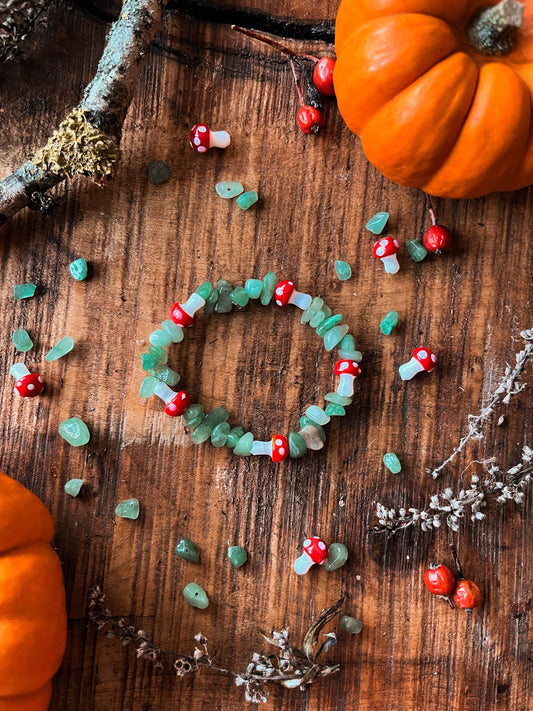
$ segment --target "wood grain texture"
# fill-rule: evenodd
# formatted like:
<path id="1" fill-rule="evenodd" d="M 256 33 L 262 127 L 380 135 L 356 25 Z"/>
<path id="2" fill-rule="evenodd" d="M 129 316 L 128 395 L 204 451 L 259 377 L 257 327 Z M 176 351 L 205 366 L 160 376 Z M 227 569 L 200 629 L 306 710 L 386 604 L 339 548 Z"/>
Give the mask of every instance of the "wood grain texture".
<path id="1" fill-rule="evenodd" d="M 195 20 L 170 12 L 148 59 L 123 132 L 122 161 L 114 181 L 105 189 L 76 179 L 57 191 L 65 198 L 51 221 L 26 210 L 0 234 L 1 361 L 4 383 L 0 393 L 1 468 L 35 491 L 50 508 L 56 522 L 55 544 L 63 562 L 69 605 L 69 642 L 64 664 L 56 679 L 51 711 L 231 711 L 245 706 L 241 689 L 209 672 L 182 680 L 158 673 L 128 650 L 87 627 L 86 596 L 90 585 L 101 584 L 115 613 L 127 615 L 165 649 L 192 651 L 196 632 L 206 635 L 219 664 L 244 669 L 252 652 L 264 650 L 257 628 L 289 626 L 298 643 L 316 614 L 347 591 L 346 610 L 363 620 L 363 634 L 343 637 L 329 657 L 342 665 L 339 675 L 317 682 L 305 693 L 274 689 L 266 707 L 286 711 L 530 710 L 532 645 L 531 494 L 521 508 L 490 509 L 487 519 L 474 527 L 465 523 L 453 538 L 444 530 L 425 534 L 411 530 L 390 541 L 369 535 L 375 503 L 421 505 L 437 487 L 459 486 L 464 468 L 473 460 L 495 455 L 508 467 L 518 461 L 521 445 L 532 442 L 533 404 L 529 390 L 511 402 L 503 427 L 488 426 L 485 440 L 471 446 L 435 484 L 423 471 L 445 459 L 464 432 L 468 413 L 477 412 L 520 346 L 519 330 L 532 325 L 533 216 L 530 190 L 469 201 L 435 201 L 439 217 L 457 236 L 453 254 L 416 265 L 403 253 L 399 275 L 390 278 L 371 256 L 372 237 L 363 225 L 380 208 L 391 212 L 390 232 L 402 242 L 422 234 L 429 221 L 422 194 L 390 184 L 367 163 L 358 140 L 345 129 L 333 103 L 326 106 L 327 128 L 317 137 L 303 136 L 295 126 L 296 97 L 287 63 L 273 51 L 232 33 L 227 26 Z M 236 285 L 271 270 L 326 300 L 333 310 L 344 314 L 364 353 L 364 374 L 348 416 L 329 425 L 325 450 L 281 465 L 238 457 L 207 445 L 194 446 L 180 423 L 166 417 L 156 402 L 139 400 L 140 358 L 149 336 L 176 298 L 183 299 L 205 279 L 226 278 Z M 203 318 L 169 357 L 192 396 L 207 408 L 225 403 L 234 422 L 250 428 L 259 439 L 295 428 L 299 414 L 333 386 L 332 359 L 294 311 L 252 306 L 240 313 Z M 46 30 L 38 31 L 25 65 L 4 67 L 0 159 L 2 176 L 36 148 L 76 102 L 98 63 L 108 25 L 90 10 L 57 6 Z M 447 545 L 456 540 L 465 570 L 481 584 L 487 602 L 471 616 L 450 610 L 425 592 L 421 574 L 432 559 L 450 563 Z M 37 345 L 23 360 L 44 375 L 49 390 L 37 403 L 14 398 L 8 369 L 16 355 L 8 337 L 16 327 L 26 327 Z M 312 534 L 347 543 L 350 562 L 335 574 L 315 569 L 301 579 L 290 570 L 304 536 Z M 232 133 L 231 148 L 199 157 L 187 148 L 189 128 L 200 119 Z M 333 19 L 337 3 L 256 3 L 250 8 L 300 20 Z M 418 343 L 428 343 L 440 357 L 436 372 L 401 384 L 396 370 Z M 261 195 L 260 203 L 246 213 L 214 193 L 215 182 L 235 178 Z M 75 414 L 85 419 L 93 435 L 88 447 L 73 450 L 57 434 L 58 423 Z M 185 605 L 180 590 L 191 580 L 204 585 L 212 602 L 205 612 Z M 115 503 L 132 495 L 140 499 L 143 513 L 137 523 L 114 519 Z M 183 534 L 197 541 L 202 563 L 195 566 L 177 558 L 172 549 Z M 64 360 L 44 364 L 44 354 L 62 335 L 74 336 L 77 347 Z M 173 179 L 159 187 L 147 182 L 147 163 L 163 159 L 171 166 Z M 79 284 L 68 275 L 68 262 L 81 255 L 91 263 L 91 279 Z M 245 545 L 251 555 L 245 568 L 233 571 L 226 557 L 227 544 Z M 25 303 L 12 300 L 12 284 L 31 280 L 39 285 L 39 295 Z M 393 307 L 400 313 L 400 326 L 390 338 L 379 334 L 379 321 Z M 65 480 L 83 476 L 88 490 L 78 501 L 63 494 Z M 405 467 L 398 477 L 384 471 L 381 459 L 385 451 L 396 451 Z M 336 279 L 333 264 L 338 257 L 351 263 L 355 276 L 343 284 Z M 324 53 L 332 48 L 307 42 L 293 46 Z"/>

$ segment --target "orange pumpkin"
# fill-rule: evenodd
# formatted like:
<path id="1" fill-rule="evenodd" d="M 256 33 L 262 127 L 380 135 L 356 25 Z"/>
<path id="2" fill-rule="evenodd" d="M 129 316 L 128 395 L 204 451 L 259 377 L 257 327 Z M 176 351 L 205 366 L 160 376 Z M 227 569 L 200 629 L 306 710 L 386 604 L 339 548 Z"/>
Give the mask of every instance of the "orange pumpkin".
<path id="1" fill-rule="evenodd" d="M 336 23 L 336 41 L 337 61 L 334 73 L 334 83 L 339 109 L 349 128 L 360 137 L 366 156 L 388 178 L 402 185 L 420 188 L 433 195 L 456 198 L 473 198 L 495 191 L 515 190 L 533 183 L 533 119 L 531 107 L 533 91 L 533 0 L 523 0 L 524 14 L 521 26 L 512 37 L 508 26 L 505 37 L 511 37 L 505 54 L 495 55 L 487 43 L 487 34 L 479 35 L 481 25 L 472 24 L 488 5 L 492 17 L 504 11 L 514 13 L 522 6 L 514 0 L 506 0 L 495 9 L 493 0 L 342 0 Z"/>
<path id="2" fill-rule="evenodd" d="M 19 483 L 0 472 L 0 711 L 46 711 L 51 697 L 51 679 L 61 663 L 66 643 L 66 612 L 64 582 L 59 558 L 49 545 L 53 535 L 53 524 L 51 515 L 39 499 Z"/>

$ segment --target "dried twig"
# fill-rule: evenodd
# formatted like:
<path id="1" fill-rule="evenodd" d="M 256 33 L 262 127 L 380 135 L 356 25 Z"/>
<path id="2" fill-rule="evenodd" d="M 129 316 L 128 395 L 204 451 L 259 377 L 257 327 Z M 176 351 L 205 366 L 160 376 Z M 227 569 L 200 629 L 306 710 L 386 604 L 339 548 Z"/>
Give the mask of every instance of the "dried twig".
<path id="1" fill-rule="evenodd" d="M 33 30 L 44 21 L 44 16 L 52 0 L 8 0 L 0 5 L 0 63 L 11 61 L 20 57 L 22 53 L 22 44 Z"/>
<path id="2" fill-rule="evenodd" d="M 43 193 L 75 174 L 83 174 L 99 180 L 110 176 L 119 155 L 118 149 L 122 126 L 136 86 L 139 75 L 151 41 L 160 24 L 163 10 L 167 0 L 125 0 L 120 16 L 112 26 L 95 77 L 87 87 L 80 103 L 66 118 L 44 147 L 34 156 L 0 182 L 0 226 L 26 206 L 41 209 Z"/>
<path id="3" fill-rule="evenodd" d="M 322 612 L 305 636 L 302 650 L 291 646 L 288 629 L 283 629 L 279 632 L 261 633 L 266 641 L 278 649 L 277 654 L 264 655 L 255 652 L 244 673 L 220 667 L 214 663 L 208 651 L 208 640 L 201 634 L 196 634 L 195 639 L 202 647 L 196 647 L 191 654 L 185 655 L 160 649 L 148 637 L 146 632 L 126 623 L 125 618 L 113 616 L 105 604 L 105 596 L 98 585 L 89 591 L 89 620 L 105 633 L 107 637 L 119 639 L 124 646 L 132 643 L 136 645 L 138 658 L 143 658 L 153 663 L 157 669 L 172 668 L 179 678 L 202 668 L 208 668 L 216 672 L 233 677 L 237 686 L 244 686 L 246 700 L 255 703 L 267 701 L 268 693 L 263 687 L 268 683 L 278 683 L 288 688 L 298 688 L 302 690 L 316 678 L 326 676 L 337 671 L 340 665 L 323 664 L 318 659 L 336 644 L 335 633 L 326 634 L 326 641 L 319 645 L 319 635 L 324 626 L 340 613 L 344 600 L 344 595 L 331 607 Z"/>

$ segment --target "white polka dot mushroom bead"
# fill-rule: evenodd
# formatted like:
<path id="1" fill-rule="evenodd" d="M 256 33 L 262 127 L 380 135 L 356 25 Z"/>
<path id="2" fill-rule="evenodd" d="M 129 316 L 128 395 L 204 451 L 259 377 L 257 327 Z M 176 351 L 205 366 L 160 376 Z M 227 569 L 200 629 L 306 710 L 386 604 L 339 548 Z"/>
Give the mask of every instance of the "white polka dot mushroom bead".
<path id="1" fill-rule="evenodd" d="M 190 404 L 190 399 L 188 394 L 184 391 L 175 392 L 165 383 L 159 380 L 153 389 L 153 393 L 161 399 L 166 404 L 165 413 L 172 417 L 180 416 L 186 411 Z"/>
<path id="2" fill-rule="evenodd" d="M 276 304 L 279 306 L 284 307 L 289 304 L 293 304 L 302 310 L 306 310 L 310 305 L 312 301 L 312 297 L 307 294 L 299 292 L 295 289 L 295 283 L 291 280 L 286 280 L 278 282 L 274 292 Z"/>
<path id="3" fill-rule="evenodd" d="M 418 347 L 413 350 L 413 355 L 410 361 L 404 364 L 399 367 L 399 373 L 402 380 L 408 380 L 412 378 L 418 373 L 423 371 L 430 372 L 435 368 L 437 358 L 434 353 L 427 348 L 423 347 Z"/>
<path id="4" fill-rule="evenodd" d="M 205 305 L 205 300 L 198 294 L 195 291 L 187 300 L 184 304 L 175 303 L 171 308 L 170 316 L 172 321 L 183 328 L 190 327 L 196 322 L 194 316 L 197 311 Z"/>
<path id="5" fill-rule="evenodd" d="M 400 268 L 396 255 L 399 250 L 399 244 L 397 240 L 391 237 L 384 237 L 375 242 L 373 249 L 373 256 L 380 259 L 385 267 L 385 271 L 390 274 L 394 274 L 398 272 Z"/>
<path id="6" fill-rule="evenodd" d="M 41 394 L 44 389 L 44 381 L 42 377 L 35 373 L 31 373 L 23 363 L 15 363 L 10 369 L 11 374 L 17 379 L 13 390 L 18 393 L 23 398 L 32 398 Z"/>
<path id="7" fill-rule="evenodd" d="M 289 454 L 289 444 L 287 439 L 283 435 L 275 434 L 270 441 L 253 441 L 250 454 L 255 455 L 267 455 L 271 457 L 274 462 L 280 462 L 287 458 Z"/>
<path id="8" fill-rule="evenodd" d="M 298 575 L 306 574 L 313 565 L 323 565 L 327 559 L 329 552 L 327 544 L 320 537 L 310 537 L 304 541 L 303 546 L 304 551 L 300 557 L 294 562 L 294 569 Z"/>
<path id="9" fill-rule="evenodd" d="M 206 153 L 209 149 L 214 147 L 224 149 L 230 145 L 230 136 L 228 132 L 224 131 L 211 131 L 206 124 L 197 124 L 191 129 L 190 136 L 190 145 L 197 153 Z"/>
<path id="10" fill-rule="evenodd" d="M 340 376 L 339 385 L 337 389 L 337 394 L 346 397 L 352 397 L 354 392 L 354 380 L 360 377 L 361 373 L 361 370 L 357 362 L 349 359 L 338 360 L 334 367 L 334 373 Z"/>

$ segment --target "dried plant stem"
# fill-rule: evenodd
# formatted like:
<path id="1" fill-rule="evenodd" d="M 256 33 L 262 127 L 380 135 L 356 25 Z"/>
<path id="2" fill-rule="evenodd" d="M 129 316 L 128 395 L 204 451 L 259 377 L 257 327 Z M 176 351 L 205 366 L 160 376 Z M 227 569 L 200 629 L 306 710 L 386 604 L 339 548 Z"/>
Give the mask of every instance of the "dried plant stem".
<path id="1" fill-rule="evenodd" d="M 62 182 L 69 175 L 76 173 L 98 178 L 109 175 L 113 164 L 118 157 L 118 148 L 114 151 L 109 145 L 117 147 L 120 141 L 121 131 L 127 110 L 131 102 L 141 69 L 153 37 L 160 25 L 163 10 L 167 0 L 125 0 L 119 17 L 112 26 L 95 77 L 87 87 L 80 103 L 36 157 L 27 161 L 0 182 L 0 226 L 26 206 L 41 209 L 48 205 L 43 193 Z M 76 133 L 79 127 L 84 135 Z"/>
<path id="2" fill-rule="evenodd" d="M 297 57 L 307 59 L 316 63 L 319 61 L 317 57 L 308 54 L 297 52 L 274 40 L 264 35 L 236 25 L 231 25 L 231 29 L 247 36 L 248 36 L 276 49 L 281 53 L 289 57 Z"/>

